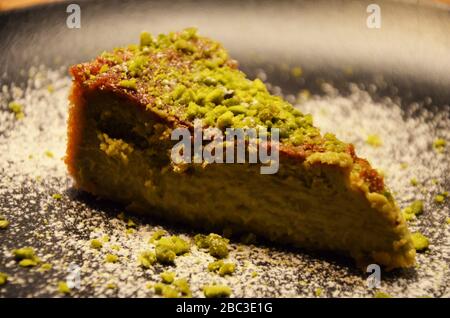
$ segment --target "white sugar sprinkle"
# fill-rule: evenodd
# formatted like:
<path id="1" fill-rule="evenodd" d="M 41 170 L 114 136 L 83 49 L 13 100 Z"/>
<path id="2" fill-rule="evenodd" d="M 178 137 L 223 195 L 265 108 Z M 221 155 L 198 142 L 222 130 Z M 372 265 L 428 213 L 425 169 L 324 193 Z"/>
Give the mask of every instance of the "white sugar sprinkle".
<path id="1" fill-rule="evenodd" d="M 63 160 L 66 142 L 67 96 L 71 80 L 63 75 L 66 70 L 50 70 L 40 66 L 30 70 L 29 79 L 24 88 L 13 85 L 3 85 L 0 94 L 0 161 L 2 176 L 0 182 L 0 212 L 11 222 L 9 228 L 0 232 L 0 271 L 9 274 L 9 282 L 0 289 L 0 297 L 11 296 L 17 297 L 58 296 L 57 281 L 65 281 L 75 265 L 79 270 L 80 285 L 72 288 L 72 296 L 153 297 L 155 292 L 146 285 L 160 281 L 159 274 L 166 270 L 175 271 L 178 278 L 187 278 L 195 297 L 203 297 L 202 287 L 213 282 L 231 285 L 235 297 L 314 297 L 318 289 L 322 290 L 322 297 L 372 297 L 376 291 L 366 287 L 366 274 L 333 257 L 315 256 L 298 251 L 285 250 L 278 247 L 250 246 L 238 243 L 231 244 L 230 260 L 237 264 L 236 272 L 230 276 L 222 277 L 207 271 L 207 266 L 214 258 L 193 246 L 189 255 L 176 257 L 176 266 L 170 267 L 159 265 L 145 271 L 137 265 L 137 256 L 141 251 L 155 249 L 148 241 L 154 231 L 160 228 L 192 240 L 193 233 L 137 218 L 135 233 L 127 233 L 126 223 L 116 218 L 120 208 L 78 192 L 72 188 Z M 314 115 L 314 123 L 325 132 L 333 132 L 341 139 L 354 144 L 359 156 L 367 158 L 382 171 L 391 190 L 402 208 L 418 198 L 425 201 L 425 212 L 410 223 L 411 230 L 421 232 L 430 238 L 430 249 L 418 255 L 416 268 L 383 275 L 381 290 L 394 296 L 426 296 L 449 297 L 450 226 L 446 221 L 450 215 L 448 201 L 441 204 L 434 202 L 435 195 L 449 190 L 449 148 L 439 154 L 431 147 L 434 140 L 440 137 L 450 142 L 450 110 L 448 106 L 430 112 L 418 103 L 401 108 L 394 98 L 386 98 L 379 102 L 373 101 L 369 93 L 352 84 L 350 96 L 342 96 L 330 85 L 324 84 L 324 96 L 314 96 L 305 100 L 304 96 L 297 106 L 304 112 Z M 37 268 L 25 269 L 18 266 L 11 254 L 11 249 L 32 245 L 43 262 L 53 264 L 51 271 L 39 272 Z M 24 118 L 18 121 L 7 106 L 13 100 L 23 105 Z M 100 251 L 89 246 L 92 238 L 102 239 L 106 234 L 109 238 Z M 365 142 L 370 135 L 376 135 L 383 144 L 377 148 Z M 107 253 L 119 255 L 119 262 L 106 264 L 104 260 Z M 418 180 L 418 186 L 411 185 L 412 177 Z M 61 199 L 52 198 L 52 194 L 63 194 Z M 265 79 L 265 72 L 261 69 L 258 76 Z M 281 94 L 281 88 L 275 87 L 275 93 Z M 375 85 L 368 91 L 376 91 Z"/>

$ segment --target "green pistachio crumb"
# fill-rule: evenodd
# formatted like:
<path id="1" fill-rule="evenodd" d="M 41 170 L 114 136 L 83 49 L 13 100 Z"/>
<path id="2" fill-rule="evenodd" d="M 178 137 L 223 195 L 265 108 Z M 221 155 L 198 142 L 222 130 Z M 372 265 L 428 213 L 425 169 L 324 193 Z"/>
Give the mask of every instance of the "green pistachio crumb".
<path id="1" fill-rule="evenodd" d="M 12 111 L 15 115 L 16 119 L 19 120 L 24 118 L 23 106 L 20 103 L 16 102 L 10 102 L 8 106 L 11 112 Z"/>
<path id="2" fill-rule="evenodd" d="M 178 279 L 173 282 L 173 286 L 175 286 L 181 294 L 183 296 L 187 297 L 191 297 L 191 291 L 188 283 L 186 279 L 182 278 L 184 279 Z"/>
<path id="3" fill-rule="evenodd" d="M 103 247 L 103 243 L 98 239 L 92 239 L 90 243 L 90 246 L 95 249 L 101 249 Z"/>
<path id="4" fill-rule="evenodd" d="M 19 262 L 19 266 L 24 267 L 33 267 L 38 265 L 38 262 L 34 259 L 24 259 L 20 261 Z"/>
<path id="5" fill-rule="evenodd" d="M 155 293 L 158 295 L 160 295 L 166 298 L 178 298 L 179 296 L 179 291 L 175 288 L 169 285 L 162 283 L 156 283 L 154 286 Z"/>
<path id="6" fill-rule="evenodd" d="M 46 150 L 44 153 L 44 155 L 48 157 L 49 158 L 54 158 L 54 155 L 52 151 Z"/>
<path id="7" fill-rule="evenodd" d="M 135 90 L 137 89 L 136 80 L 136 79 L 132 78 L 134 79 L 126 80 L 122 80 L 117 84 L 121 87 L 129 89 Z"/>
<path id="8" fill-rule="evenodd" d="M 41 272 L 45 272 L 51 270 L 53 266 L 51 265 L 53 264 L 48 263 L 44 263 L 40 266 L 39 271 Z"/>
<path id="9" fill-rule="evenodd" d="M 104 66 L 103 64 L 99 71 L 99 75 L 100 74 L 107 72 L 109 69 L 109 68 L 108 64 L 104 64 Z"/>
<path id="10" fill-rule="evenodd" d="M 12 251 L 13 254 L 15 258 L 15 260 L 19 262 L 19 266 L 24 267 L 33 267 L 39 264 L 40 263 L 40 259 L 36 255 L 34 249 L 30 247 L 23 247 L 25 248 L 16 249 Z"/>
<path id="11" fill-rule="evenodd" d="M 117 284 L 113 283 L 108 283 L 105 287 L 108 289 L 116 289 L 118 288 Z"/>
<path id="12" fill-rule="evenodd" d="M 168 233 L 166 231 L 162 229 L 157 229 L 152 235 L 149 240 L 149 243 L 153 244 L 154 242 L 158 240 L 162 237 Z"/>
<path id="13" fill-rule="evenodd" d="M 207 236 L 199 234 L 194 237 L 194 241 L 197 247 L 202 248 L 207 248 L 211 256 L 218 258 L 224 258 L 228 256 L 228 244 L 229 240 L 220 236 L 219 234 L 212 233 Z"/>
<path id="14" fill-rule="evenodd" d="M 150 251 L 143 251 L 145 252 L 141 252 L 138 256 L 138 264 L 142 267 L 147 269 L 152 267 L 152 266 L 156 261 L 156 254 Z"/>
<path id="15" fill-rule="evenodd" d="M 127 226 L 129 228 L 134 228 L 138 225 L 131 219 L 128 219 L 126 227 Z"/>
<path id="16" fill-rule="evenodd" d="M 148 32 L 145 32 L 145 31 L 140 34 L 140 45 L 141 47 L 150 46 L 153 44 L 154 40 L 152 35 Z"/>
<path id="17" fill-rule="evenodd" d="M 129 229 L 126 229 L 125 233 L 128 234 L 134 234 L 136 230 L 132 228 L 127 228 Z"/>
<path id="18" fill-rule="evenodd" d="M 258 273 L 255 271 L 254 270 L 251 274 L 251 277 L 254 278 L 258 276 Z"/>
<path id="19" fill-rule="evenodd" d="M 416 178 L 412 178 L 410 181 L 410 184 L 413 186 L 418 186 L 419 183 L 417 179 Z"/>
<path id="20" fill-rule="evenodd" d="M 108 235 L 104 235 L 101 240 L 106 243 L 107 242 L 111 241 L 110 240 L 110 237 Z"/>
<path id="21" fill-rule="evenodd" d="M 303 72 L 301 67 L 295 67 L 291 69 L 291 75 L 296 78 L 302 77 L 301 76 Z"/>
<path id="22" fill-rule="evenodd" d="M 434 149 L 438 152 L 440 153 L 444 152 L 446 145 L 446 141 L 444 139 L 440 138 L 439 138 L 435 140 L 434 139 L 433 145 Z"/>
<path id="23" fill-rule="evenodd" d="M 6 273 L 0 272 L 0 286 L 1 286 L 6 284 L 8 279 L 8 275 Z"/>
<path id="24" fill-rule="evenodd" d="M 188 242 L 181 238 L 177 236 L 171 236 L 169 237 L 163 237 L 156 242 L 156 249 L 155 247 L 156 257 L 157 261 L 164 264 L 173 264 L 176 256 L 181 255 L 186 253 L 190 251 L 190 246 Z"/>
<path id="25" fill-rule="evenodd" d="M 381 291 L 377 292 L 374 294 L 374 298 L 392 298 L 392 296 L 384 292 L 379 292 Z"/>
<path id="26" fill-rule="evenodd" d="M 366 143 L 371 146 L 375 147 L 379 147 L 383 145 L 381 138 L 377 135 L 368 135 L 367 140 L 366 138 Z"/>
<path id="27" fill-rule="evenodd" d="M 315 293 L 316 297 L 320 297 L 323 293 L 323 289 L 321 288 L 316 288 Z"/>
<path id="28" fill-rule="evenodd" d="M 415 251 L 422 251 L 428 248 L 429 246 L 429 241 L 427 237 L 426 237 L 422 234 L 418 232 L 416 232 L 411 234 L 412 241 L 415 249 L 417 250 Z"/>
<path id="29" fill-rule="evenodd" d="M 119 259 L 119 257 L 117 255 L 108 253 L 109 254 L 106 254 L 105 258 L 105 262 L 108 263 L 116 263 Z"/>
<path id="30" fill-rule="evenodd" d="M 71 290 L 66 282 L 62 281 L 59 281 L 58 284 L 58 290 L 61 294 L 66 295 L 70 294 L 71 292 Z"/>
<path id="31" fill-rule="evenodd" d="M 423 201 L 419 200 L 416 200 L 410 205 L 404 209 L 403 210 L 402 212 L 404 217 L 407 221 L 415 218 L 416 215 L 423 213 Z"/>
<path id="32" fill-rule="evenodd" d="M 203 291 L 204 294 L 206 298 L 222 298 L 229 297 L 231 294 L 231 288 L 225 285 L 211 285 L 207 286 L 204 286 Z"/>
<path id="33" fill-rule="evenodd" d="M 175 273 L 171 272 L 164 272 L 160 274 L 160 278 L 161 277 L 163 283 L 170 284 L 175 280 Z"/>
<path id="34" fill-rule="evenodd" d="M 443 203 L 448 195 L 448 192 L 444 192 L 441 194 L 439 194 L 435 196 L 435 202 L 438 203 Z"/>
<path id="35" fill-rule="evenodd" d="M 450 224 L 450 218 L 447 218 L 446 221 L 447 224 Z"/>
<path id="36" fill-rule="evenodd" d="M 6 229 L 9 225 L 10 224 L 8 220 L 4 219 L 0 219 L 0 229 Z"/>
<path id="37" fill-rule="evenodd" d="M 212 272 L 217 272 L 221 276 L 231 275 L 235 270 L 236 266 L 235 264 L 230 262 L 226 264 L 223 260 L 219 260 L 208 264 L 208 270 Z"/>
<path id="38" fill-rule="evenodd" d="M 60 200 L 62 197 L 62 195 L 58 193 L 56 193 L 52 195 L 52 198 L 56 200 Z"/>

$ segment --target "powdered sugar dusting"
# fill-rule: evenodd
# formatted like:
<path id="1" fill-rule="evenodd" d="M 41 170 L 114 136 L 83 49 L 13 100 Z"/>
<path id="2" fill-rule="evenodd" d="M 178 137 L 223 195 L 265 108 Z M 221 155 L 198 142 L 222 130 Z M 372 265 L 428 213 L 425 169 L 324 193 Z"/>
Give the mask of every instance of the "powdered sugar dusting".
<path id="1" fill-rule="evenodd" d="M 372 297 L 375 291 L 366 287 L 367 274 L 354 269 L 352 265 L 336 258 L 288 250 L 278 247 L 255 246 L 238 243 L 231 244 L 230 261 L 237 263 L 236 272 L 230 276 L 223 277 L 207 271 L 207 266 L 214 258 L 193 246 L 189 255 L 177 257 L 175 266 L 156 265 L 152 268 L 144 270 L 137 265 L 137 255 L 142 251 L 155 249 L 148 241 L 153 232 L 161 228 L 190 240 L 195 233 L 143 218 L 133 218 L 137 225 L 131 230 L 116 216 L 121 210 L 120 206 L 97 200 L 73 189 L 63 161 L 66 142 L 67 98 L 70 82 L 64 70 L 50 70 L 40 66 L 31 70 L 28 82 L 21 88 L 14 85 L 3 86 L 0 95 L 0 164 L 2 175 L 0 182 L 0 211 L 11 223 L 7 230 L 1 230 L 0 271 L 9 274 L 9 282 L 0 288 L 0 296 L 58 296 L 57 283 L 65 280 L 75 265 L 79 270 L 80 285 L 72 290 L 71 296 L 126 296 L 154 297 L 154 290 L 147 285 L 160 281 L 159 274 L 167 269 L 176 272 L 178 278 L 187 278 L 194 297 L 203 297 L 202 286 L 215 282 L 230 285 L 235 297 L 317 297 Z M 430 238 L 431 246 L 427 252 L 418 254 L 418 268 L 383 275 L 381 290 L 395 296 L 450 296 L 449 277 L 450 226 L 445 222 L 449 215 L 448 201 L 443 204 L 434 203 L 434 195 L 444 192 L 450 183 L 449 172 L 448 148 L 441 154 L 433 150 L 432 143 L 438 137 L 450 141 L 450 109 L 446 107 L 431 111 L 424 109 L 430 102 L 401 107 L 390 98 L 375 103 L 367 92 L 353 85 L 349 96 L 342 96 L 330 86 L 324 85 L 324 96 L 314 96 L 297 104 L 302 111 L 312 113 L 318 126 L 355 145 L 359 156 L 367 158 L 385 174 L 386 180 L 401 207 L 421 198 L 425 203 L 425 212 L 409 224 L 411 229 L 420 231 Z M 37 268 L 20 268 L 11 256 L 11 249 L 32 245 L 43 262 L 53 264 L 52 270 L 42 272 Z M 8 109 L 8 103 L 14 100 L 23 105 L 25 117 L 18 121 Z M 368 135 L 377 135 L 383 144 L 379 148 L 366 143 Z M 104 241 L 102 250 L 91 249 L 90 242 L 94 237 Z M 119 256 L 118 263 L 105 263 L 105 256 L 108 252 Z M 415 177 L 420 184 L 414 187 L 410 181 Z M 63 194 L 61 199 L 53 198 L 52 194 Z"/>

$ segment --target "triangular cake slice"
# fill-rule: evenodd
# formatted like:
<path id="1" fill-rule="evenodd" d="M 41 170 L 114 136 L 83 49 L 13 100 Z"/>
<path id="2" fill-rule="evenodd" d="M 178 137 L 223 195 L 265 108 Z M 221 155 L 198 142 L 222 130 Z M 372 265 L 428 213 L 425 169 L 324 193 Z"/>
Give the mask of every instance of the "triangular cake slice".
<path id="1" fill-rule="evenodd" d="M 140 44 L 105 52 L 89 63 L 74 65 L 70 70 L 73 80 L 68 128 L 68 146 L 66 160 L 69 171 L 79 188 L 101 197 L 108 198 L 124 204 L 130 209 L 175 222 L 181 222 L 203 230 L 229 229 L 235 233 L 252 233 L 275 242 L 306 249 L 331 251 L 351 256 L 360 264 L 376 263 L 388 269 L 413 266 L 415 257 L 415 251 L 405 222 L 394 200 L 385 186 L 382 178 L 367 161 L 356 156 L 353 146 L 339 140 L 332 134 L 321 135 L 319 130 L 313 126 L 311 116 L 303 114 L 281 98 L 270 94 L 260 80 L 248 80 L 219 43 L 198 35 L 195 29 L 187 29 L 181 32 L 154 37 L 142 32 Z M 193 129 L 194 122 L 199 120 L 205 127 L 228 128 L 267 128 L 269 132 L 279 129 L 279 170 L 273 174 L 260 174 L 260 165 L 247 163 L 233 164 L 185 164 L 182 168 L 172 160 L 171 151 L 177 141 L 171 140 L 171 133 L 177 128 Z"/>

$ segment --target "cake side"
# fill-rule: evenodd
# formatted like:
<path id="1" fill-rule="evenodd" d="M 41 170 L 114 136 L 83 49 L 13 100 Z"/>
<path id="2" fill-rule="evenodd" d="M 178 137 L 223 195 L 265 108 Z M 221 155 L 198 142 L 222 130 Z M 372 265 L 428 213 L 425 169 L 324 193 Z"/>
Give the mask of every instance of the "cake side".
<path id="1" fill-rule="evenodd" d="M 93 62 L 74 66 L 71 71 L 74 78 L 69 125 L 69 143 L 66 160 L 71 174 L 81 189 L 127 204 L 131 209 L 159 215 L 167 219 L 176 219 L 203 228 L 229 227 L 236 231 L 250 231 L 274 241 L 310 249 L 332 250 L 352 256 L 361 263 L 373 261 L 390 268 L 411 266 L 414 262 L 414 251 L 406 225 L 394 201 L 385 187 L 382 178 L 367 161 L 356 156 L 352 145 L 341 142 L 332 135 L 321 136 L 319 130 L 312 125 L 312 117 L 302 114 L 280 98 L 271 96 L 261 82 L 247 80 L 217 43 L 197 36 L 190 30 L 168 36 L 170 44 L 159 44 L 155 52 L 143 45 L 138 48 L 119 49 L 112 53 L 103 54 Z M 170 130 L 182 126 L 192 129 L 194 118 L 204 119 L 205 125 L 221 128 L 262 126 L 279 128 L 281 132 L 280 161 L 280 172 L 273 176 L 261 176 L 252 165 L 226 165 L 214 164 L 203 167 L 193 165 L 187 170 L 176 172 L 168 154 L 174 142 L 170 140 Z M 214 47 L 207 57 L 199 53 L 200 63 L 192 57 L 193 52 L 206 52 L 209 47 Z M 147 62 L 143 63 L 139 54 L 146 54 Z M 339 222 L 332 221 L 336 214 L 340 216 Z M 165 64 L 160 71 L 154 64 Z M 190 44 L 196 47 L 186 51 Z M 185 42 L 176 44 L 181 37 Z M 213 66 L 205 61 L 214 61 Z"/>

